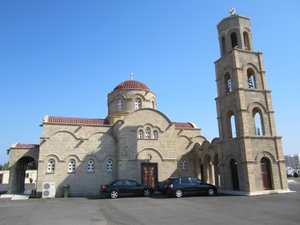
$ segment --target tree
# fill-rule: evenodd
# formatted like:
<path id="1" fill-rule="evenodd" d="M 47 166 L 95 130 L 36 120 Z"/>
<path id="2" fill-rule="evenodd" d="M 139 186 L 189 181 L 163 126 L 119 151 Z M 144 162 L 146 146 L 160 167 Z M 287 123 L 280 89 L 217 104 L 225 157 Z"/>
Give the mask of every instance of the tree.
<path id="1" fill-rule="evenodd" d="M 5 163 L 4 165 L 0 165 L 0 170 L 9 170 L 9 162 Z"/>
<path id="2" fill-rule="evenodd" d="M 27 169 L 30 170 L 37 169 L 35 161 L 34 160 L 32 161 L 27 164 Z"/>

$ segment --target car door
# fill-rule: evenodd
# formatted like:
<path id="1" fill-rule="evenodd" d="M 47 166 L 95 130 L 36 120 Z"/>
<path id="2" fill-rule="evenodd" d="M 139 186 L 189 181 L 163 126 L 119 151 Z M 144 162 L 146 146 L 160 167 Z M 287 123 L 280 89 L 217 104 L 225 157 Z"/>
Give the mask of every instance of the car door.
<path id="1" fill-rule="evenodd" d="M 113 183 L 112 188 L 113 189 L 118 190 L 119 193 L 122 194 L 126 193 L 126 188 L 125 181 L 123 180 L 117 180 L 117 181 Z"/>
<path id="2" fill-rule="evenodd" d="M 138 195 L 142 194 L 143 190 L 142 187 L 143 186 L 138 183 L 138 182 L 131 180 L 127 180 L 127 193 L 130 194 L 134 195 Z"/>
<path id="3" fill-rule="evenodd" d="M 206 193 L 208 189 L 210 186 L 206 183 L 203 181 L 198 179 L 199 184 L 197 184 L 197 191 L 199 194 Z"/>
<path id="4" fill-rule="evenodd" d="M 201 194 L 203 191 L 203 186 L 202 183 L 204 182 L 197 178 L 191 178 L 191 182 L 194 183 L 195 187 L 195 194 Z"/>
<path id="5" fill-rule="evenodd" d="M 180 178 L 180 182 L 181 186 L 182 189 L 185 194 L 189 195 L 193 194 L 196 190 L 195 184 L 191 183 L 191 181 L 189 177 L 182 177 L 184 178 Z"/>

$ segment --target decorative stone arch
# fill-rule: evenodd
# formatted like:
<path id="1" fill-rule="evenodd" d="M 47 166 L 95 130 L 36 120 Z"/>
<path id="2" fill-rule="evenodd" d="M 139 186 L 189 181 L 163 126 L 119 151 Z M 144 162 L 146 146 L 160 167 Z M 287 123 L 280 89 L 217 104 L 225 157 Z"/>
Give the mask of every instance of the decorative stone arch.
<path id="1" fill-rule="evenodd" d="M 128 99 L 125 94 L 117 93 L 119 94 L 116 94 L 111 100 L 110 98 L 109 104 L 116 102 L 114 103 L 116 103 L 118 99 L 124 100 L 128 100 Z"/>
<path id="2" fill-rule="evenodd" d="M 211 146 L 214 151 L 217 152 L 218 148 L 217 150 L 219 143 L 220 145 L 220 139 L 218 138 L 214 138 L 211 142 Z"/>
<path id="3" fill-rule="evenodd" d="M 66 156 L 63 161 L 66 162 L 68 162 L 71 158 L 76 160 L 77 164 L 78 163 L 85 161 L 83 159 L 79 159 L 81 158 L 75 154 L 70 154 Z"/>
<path id="4" fill-rule="evenodd" d="M 266 157 L 274 164 L 278 162 L 276 160 L 275 158 L 270 152 L 266 151 L 262 151 L 258 153 L 255 157 L 256 164 L 257 163 L 259 163 L 261 159 L 261 158 Z"/>
<path id="5" fill-rule="evenodd" d="M 227 130 L 225 132 L 227 138 L 234 138 L 238 136 L 237 120 L 236 116 L 236 112 L 232 110 L 228 110 L 227 112 L 226 110 L 226 124 Z"/>
<path id="6" fill-rule="evenodd" d="M 254 103 L 249 104 L 247 108 L 249 113 L 251 113 L 251 117 L 250 115 L 249 118 L 251 121 L 249 121 L 249 124 L 252 126 L 249 126 L 249 132 L 251 135 L 255 135 L 262 136 L 267 134 L 268 132 L 268 126 L 269 128 L 267 113 L 266 108 L 262 104 L 258 102 L 254 102 Z"/>
<path id="7" fill-rule="evenodd" d="M 99 158 L 95 155 L 89 154 L 85 156 L 83 160 L 85 162 L 90 159 L 94 160 L 95 162 L 99 162 L 102 160 L 98 159 Z"/>
<path id="8" fill-rule="evenodd" d="M 206 140 L 206 142 L 205 140 L 202 144 L 202 150 L 207 152 L 208 151 L 212 150 L 211 149 L 211 143 L 210 142 Z"/>
<path id="9" fill-rule="evenodd" d="M 143 101 L 147 101 L 148 100 L 144 97 L 146 96 L 142 94 L 137 92 L 138 93 L 134 93 L 131 97 L 132 100 L 136 100 L 134 99 L 139 98 Z"/>
<path id="10" fill-rule="evenodd" d="M 24 185 L 25 179 L 25 172 L 27 168 L 29 163 L 35 168 L 32 169 L 38 169 L 39 147 L 39 145 L 25 144 L 21 144 L 17 143 L 12 145 L 9 150 L 10 157 L 9 158 L 9 168 L 10 174 L 9 179 L 8 194 L 21 194 L 24 192 L 25 184 Z"/>
<path id="11" fill-rule="evenodd" d="M 56 135 L 60 133 L 66 133 L 70 135 L 76 140 L 80 140 L 80 138 L 79 138 L 73 133 L 67 130 L 60 130 L 58 131 L 57 131 L 51 134 L 49 138 L 50 139 Z"/>
<path id="12" fill-rule="evenodd" d="M 57 162 L 61 162 L 65 160 L 60 159 L 58 155 L 56 154 L 50 153 L 52 154 L 47 155 L 42 159 L 39 160 L 39 162 L 47 162 L 48 160 L 52 158 L 56 160 Z"/>
<path id="13" fill-rule="evenodd" d="M 274 157 L 270 152 L 266 151 L 263 151 L 256 155 L 255 160 L 259 168 L 258 171 L 259 172 L 261 173 L 261 186 L 263 190 L 273 190 L 274 188 L 273 171 L 278 167 L 278 163 L 276 161 Z M 274 165 L 277 164 L 277 166 Z"/>
<path id="14" fill-rule="evenodd" d="M 116 143 L 117 141 L 113 136 L 105 132 L 96 132 L 94 133 L 93 133 L 85 139 L 83 140 L 88 140 L 95 135 L 100 134 L 103 136 L 101 137 L 105 136 L 105 139 L 108 138 L 112 139 L 110 140 Z M 80 140 L 82 140 L 81 138 Z"/>
<path id="15" fill-rule="evenodd" d="M 229 35 L 229 40 L 227 41 L 230 41 L 230 49 L 238 48 L 240 49 L 242 45 L 241 46 L 240 39 L 240 33 L 239 29 L 234 29 L 236 28 L 232 29 L 229 31 L 230 37 Z"/>
<path id="16" fill-rule="evenodd" d="M 163 157 L 161 153 L 157 149 L 153 148 L 145 148 L 137 152 L 136 157 L 135 155 L 135 160 L 137 161 L 141 160 L 145 162 L 152 162 L 154 160 L 155 162 L 159 161 L 163 161 Z M 152 152 L 154 153 L 159 157 L 154 157 L 154 155 L 150 153 Z M 146 154 L 142 154 L 144 153 L 146 152 Z"/>

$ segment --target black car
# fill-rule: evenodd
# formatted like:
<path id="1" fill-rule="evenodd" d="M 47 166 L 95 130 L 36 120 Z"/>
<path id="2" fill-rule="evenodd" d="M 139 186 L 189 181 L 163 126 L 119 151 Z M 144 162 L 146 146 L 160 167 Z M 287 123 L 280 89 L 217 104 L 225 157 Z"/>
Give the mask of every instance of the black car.
<path id="1" fill-rule="evenodd" d="M 184 195 L 192 195 L 207 194 L 211 196 L 217 193 L 217 188 L 213 185 L 207 183 L 197 178 L 193 177 L 179 177 L 177 178 L 169 178 L 166 182 L 164 188 L 166 191 L 168 196 L 175 196 L 178 198 L 182 197 Z"/>
<path id="2" fill-rule="evenodd" d="M 133 180 L 124 179 L 120 180 L 117 180 L 107 185 L 101 185 L 100 189 L 100 193 L 101 195 L 105 195 L 112 198 L 116 198 L 122 195 L 137 195 L 144 196 L 148 197 L 149 196 L 155 192 L 154 188 L 151 186 L 143 185 Z"/>
<path id="3" fill-rule="evenodd" d="M 166 179 L 162 181 L 157 183 L 155 187 L 155 191 L 161 192 L 160 193 L 165 195 L 166 194 L 167 194 L 165 189 L 164 188 L 165 182 L 166 184 L 167 179 Z"/>

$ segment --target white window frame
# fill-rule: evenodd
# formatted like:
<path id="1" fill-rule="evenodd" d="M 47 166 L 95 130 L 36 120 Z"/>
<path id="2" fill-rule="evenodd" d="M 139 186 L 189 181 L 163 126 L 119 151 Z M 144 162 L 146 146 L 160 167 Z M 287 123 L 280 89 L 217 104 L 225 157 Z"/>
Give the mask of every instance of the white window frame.
<path id="1" fill-rule="evenodd" d="M 70 159 L 72 160 L 69 160 L 68 167 L 68 172 L 70 173 L 75 172 L 76 166 L 76 161 L 74 159 Z"/>
<path id="2" fill-rule="evenodd" d="M 122 101 L 123 100 L 119 99 L 117 101 L 117 111 L 122 111 Z"/>
<path id="3" fill-rule="evenodd" d="M 94 160 L 90 159 L 89 159 L 87 163 L 87 172 L 94 172 L 94 168 L 95 164 L 94 165 Z"/>
<path id="4" fill-rule="evenodd" d="M 47 173 L 54 173 L 55 171 L 55 160 L 51 159 L 48 161 L 47 168 Z"/>
<path id="5" fill-rule="evenodd" d="M 107 172 L 112 172 L 113 170 L 113 160 L 112 159 L 108 159 L 106 163 L 106 168 Z"/>
<path id="6" fill-rule="evenodd" d="M 138 132 L 138 137 L 139 139 L 143 139 L 144 135 L 144 133 L 142 129 L 141 128 Z"/>
<path id="7" fill-rule="evenodd" d="M 159 131 L 155 130 L 153 132 L 153 139 L 158 139 L 158 132 Z"/>
<path id="8" fill-rule="evenodd" d="M 135 101 L 135 110 L 137 110 L 141 108 L 141 103 L 142 103 L 140 98 L 136 98 Z"/>
<path id="9" fill-rule="evenodd" d="M 181 169 L 184 170 L 186 169 L 186 160 L 185 159 L 181 159 Z"/>
<path id="10" fill-rule="evenodd" d="M 150 127 L 147 127 L 146 130 L 145 134 L 145 138 L 149 138 L 147 139 L 151 138 L 151 131 Z"/>

